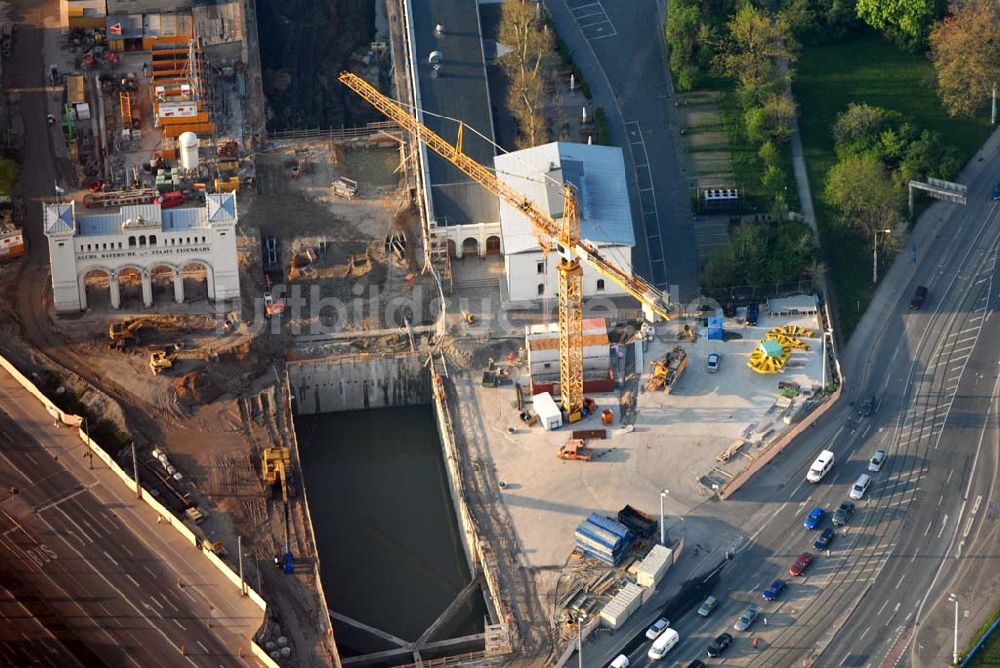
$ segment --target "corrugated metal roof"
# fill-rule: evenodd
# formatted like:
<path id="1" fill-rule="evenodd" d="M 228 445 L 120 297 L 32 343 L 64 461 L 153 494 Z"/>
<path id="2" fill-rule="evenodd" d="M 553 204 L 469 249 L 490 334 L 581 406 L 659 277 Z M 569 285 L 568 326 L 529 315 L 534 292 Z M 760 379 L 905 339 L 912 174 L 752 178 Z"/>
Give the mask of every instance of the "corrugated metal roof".
<path id="1" fill-rule="evenodd" d="M 109 214 L 93 214 L 82 216 L 78 218 L 78 236 L 103 236 L 120 234 L 121 230 L 121 215 L 116 213 Z"/>
<path id="2" fill-rule="evenodd" d="M 576 189 L 581 216 L 580 225 L 582 238 L 601 245 L 609 244 L 635 246 L 635 239 L 621 148 L 562 142 L 554 142 L 494 157 L 494 162 L 499 178 L 537 204 L 558 221 L 562 216 L 562 185 L 569 181 Z M 517 253 L 537 250 L 538 244 L 525 217 L 510 206 L 501 203 L 500 214 L 504 253 Z"/>
<path id="3" fill-rule="evenodd" d="M 160 224 L 162 220 L 161 210 L 160 206 L 153 204 L 139 204 L 135 205 L 127 205 L 121 207 L 120 213 L 121 221 L 142 219 L 146 225 Z"/>
<path id="4" fill-rule="evenodd" d="M 163 230 L 176 230 L 207 227 L 208 219 L 205 208 L 198 207 L 196 208 L 176 208 L 163 210 Z"/>

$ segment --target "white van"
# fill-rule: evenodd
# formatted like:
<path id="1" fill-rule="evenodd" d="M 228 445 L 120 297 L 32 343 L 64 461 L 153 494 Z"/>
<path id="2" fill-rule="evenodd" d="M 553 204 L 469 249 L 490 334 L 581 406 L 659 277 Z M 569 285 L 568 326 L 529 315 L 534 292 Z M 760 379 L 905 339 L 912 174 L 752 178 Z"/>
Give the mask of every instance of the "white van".
<path id="1" fill-rule="evenodd" d="M 648 659 L 652 661 L 657 661 L 661 659 L 674 647 L 678 644 L 680 639 L 679 634 L 674 628 L 669 628 L 655 641 L 654 641 L 647 654 Z"/>
<path id="2" fill-rule="evenodd" d="M 629 660 L 627 656 L 623 654 L 621 654 L 614 659 L 609 665 L 608 668 L 628 668 L 629 664 Z"/>
<path id="3" fill-rule="evenodd" d="M 850 498 L 852 499 L 859 500 L 863 498 L 871 482 L 871 478 L 867 473 L 863 473 L 858 478 L 854 484 L 850 493 Z"/>
<path id="4" fill-rule="evenodd" d="M 827 450 L 823 450 L 812 464 L 806 477 L 807 481 L 814 483 L 820 482 L 833 466 L 834 462 L 834 452 Z"/>

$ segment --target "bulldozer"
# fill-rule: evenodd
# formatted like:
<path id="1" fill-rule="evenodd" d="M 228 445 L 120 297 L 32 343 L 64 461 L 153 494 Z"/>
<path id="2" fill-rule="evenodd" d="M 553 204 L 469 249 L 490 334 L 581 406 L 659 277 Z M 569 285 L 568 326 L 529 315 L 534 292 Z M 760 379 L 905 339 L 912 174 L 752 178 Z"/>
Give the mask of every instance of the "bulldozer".
<path id="1" fill-rule="evenodd" d="M 294 489 L 290 486 L 292 481 L 290 455 L 288 448 L 282 447 L 269 447 L 264 449 L 262 456 L 261 469 L 261 475 L 265 485 L 271 488 L 275 485 L 280 483 L 283 501 L 287 505 L 290 496 L 294 494 Z"/>
<path id="2" fill-rule="evenodd" d="M 180 344 L 173 344 L 163 349 L 154 350 L 150 353 L 149 364 L 150 369 L 155 376 L 163 371 L 172 368 L 178 359 L 185 358 L 203 358 L 203 353 L 199 350 L 184 350 Z"/>

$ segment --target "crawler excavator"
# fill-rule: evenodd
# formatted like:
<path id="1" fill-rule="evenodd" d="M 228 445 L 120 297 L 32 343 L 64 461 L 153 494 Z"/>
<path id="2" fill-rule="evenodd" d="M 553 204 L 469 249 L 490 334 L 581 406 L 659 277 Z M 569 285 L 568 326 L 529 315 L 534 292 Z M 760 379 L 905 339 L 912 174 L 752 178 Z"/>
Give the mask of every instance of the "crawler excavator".
<path id="1" fill-rule="evenodd" d="M 155 350 L 150 353 L 149 364 L 150 369 L 155 376 L 163 371 L 172 368 L 178 359 L 186 358 L 206 359 L 206 353 L 199 349 L 185 350 L 181 344 L 174 343 L 163 349 Z"/>

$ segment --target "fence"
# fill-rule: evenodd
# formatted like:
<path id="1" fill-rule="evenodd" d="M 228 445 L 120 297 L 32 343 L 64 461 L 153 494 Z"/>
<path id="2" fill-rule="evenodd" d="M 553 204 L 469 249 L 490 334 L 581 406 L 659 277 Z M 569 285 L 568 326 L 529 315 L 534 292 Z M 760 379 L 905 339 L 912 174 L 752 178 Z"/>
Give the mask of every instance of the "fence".
<path id="1" fill-rule="evenodd" d="M 969 653 L 962 661 L 960 664 L 961 668 L 966 668 L 979 651 L 982 649 L 991 636 L 1000 626 L 1000 618 L 999 616 L 978 641 Z"/>
<path id="2" fill-rule="evenodd" d="M 756 286 L 745 285 L 718 287 L 702 286 L 702 291 L 705 296 L 710 297 L 722 303 L 732 302 L 743 303 L 753 300 L 761 301 L 771 298 L 786 297 L 807 294 L 815 294 L 818 290 L 813 278 L 797 280 L 763 286 Z"/>
<path id="3" fill-rule="evenodd" d="M 399 132 L 400 128 L 395 122 L 389 121 L 371 122 L 362 127 L 347 128 L 305 129 L 268 132 L 268 141 L 301 140 L 316 140 L 339 141 L 369 136 L 381 132 Z"/>
<path id="4" fill-rule="evenodd" d="M 64 413 L 6 358 L 0 355 L 0 366 L 10 374 L 18 383 L 41 403 L 48 413 L 64 424 L 77 427 L 77 434 L 80 439 L 121 481 L 131 491 L 138 494 L 138 498 L 152 509 L 168 524 L 196 549 L 235 586 L 239 588 L 265 614 L 267 604 L 258 593 L 241 581 L 240 577 L 205 546 L 191 530 L 146 491 L 141 489 L 139 481 L 131 478 L 98 443 L 89 438 L 84 430 L 80 428 L 82 418 Z M 278 668 L 278 664 L 272 660 L 264 649 L 258 646 L 255 640 L 251 639 L 251 650 L 267 668 Z"/>

